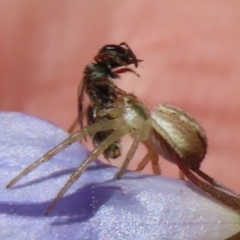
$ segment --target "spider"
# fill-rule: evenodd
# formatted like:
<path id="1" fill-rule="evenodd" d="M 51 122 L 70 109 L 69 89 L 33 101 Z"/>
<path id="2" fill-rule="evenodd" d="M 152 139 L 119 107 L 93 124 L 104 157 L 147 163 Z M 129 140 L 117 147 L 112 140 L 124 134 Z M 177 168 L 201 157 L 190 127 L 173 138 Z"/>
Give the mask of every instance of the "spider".
<path id="1" fill-rule="evenodd" d="M 102 131 L 114 130 L 113 132 L 93 150 L 85 160 L 72 174 L 69 179 L 46 210 L 46 214 L 48 214 L 71 186 L 97 157 L 113 143 L 125 135 L 129 133 L 134 140 L 119 171 L 116 175 L 117 179 L 121 178 L 137 149 L 140 142 L 152 147 L 138 165 L 138 170 L 144 168 L 149 161 L 152 161 L 153 168 L 156 172 L 158 168 L 158 153 L 166 159 L 176 163 L 179 168 L 188 179 L 197 186 L 219 201 L 240 213 L 240 200 L 237 194 L 200 170 L 200 165 L 204 158 L 207 150 L 207 138 L 202 128 L 196 120 L 182 110 L 176 107 L 164 104 L 156 106 L 151 114 L 144 104 L 131 96 L 125 95 L 121 101 L 112 104 L 107 108 L 99 112 L 99 116 L 110 115 L 112 119 L 103 119 L 72 134 L 64 141 L 46 153 L 39 159 L 30 165 L 7 184 L 7 188 L 12 186 L 24 176 L 33 170 L 41 164 L 45 162 L 70 145 L 85 136 Z"/>
<path id="2" fill-rule="evenodd" d="M 112 80 L 115 79 L 120 78 L 120 74 L 126 72 L 131 72 L 139 76 L 135 71 L 127 67 L 128 65 L 133 64 L 137 69 L 138 63 L 143 60 L 138 60 L 133 52 L 127 44 L 124 42 L 117 45 L 109 44 L 102 47 L 94 58 L 95 62 L 88 64 L 85 69 L 78 93 L 78 119 L 70 126 L 69 132 L 71 133 L 79 122 L 81 129 L 83 128 L 83 107 L 84 93 L 90 97 L 90 105 L 87 110 L 87 125 L 92 124 L 99 121 L 103 118 L 110 119 L 110 116 L 106 115 L 102 117 L 98 116 L 98 112 L 110 104 L 116 102 L 119 95 L 126 95 L 126 93 L 115 85 Z M 103 154 L 106 159 L 119 157 L 121 155 L 120 142 L 116 141 L 109 146 L 103 153 Z M 108 136 L 112 133 L 112 129 L 107 131 L 102 131 L 95 133 L 92 137 L 94 146 L 96 147 Z"/>

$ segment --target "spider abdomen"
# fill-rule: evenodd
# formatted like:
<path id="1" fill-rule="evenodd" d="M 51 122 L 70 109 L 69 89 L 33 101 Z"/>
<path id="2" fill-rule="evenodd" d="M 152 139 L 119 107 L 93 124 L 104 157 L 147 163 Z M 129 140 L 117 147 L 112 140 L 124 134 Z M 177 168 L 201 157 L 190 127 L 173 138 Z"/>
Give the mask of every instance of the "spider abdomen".
<path id="1" fill-rule="evenodd" d="M 153 111 L 151 115 L 155 131 L 151 138 L 152 141 L 158 150 L 159 154 L 168 160 L 174 162 L 174 154 L 177 153 L 180 157 L 190 169 L 198 169 L 207 152 L 207 139 L 204 130 L 196 120 L 188 114 L 182 110 L 176 107 L 169 105 L 163 104 L 157 106 Z"/>

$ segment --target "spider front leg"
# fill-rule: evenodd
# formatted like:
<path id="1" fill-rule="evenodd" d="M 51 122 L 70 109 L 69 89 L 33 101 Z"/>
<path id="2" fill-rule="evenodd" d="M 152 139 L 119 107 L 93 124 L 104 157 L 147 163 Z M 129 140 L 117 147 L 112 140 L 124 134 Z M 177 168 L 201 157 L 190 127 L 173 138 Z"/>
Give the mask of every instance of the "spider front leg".
<path id="1" fill-rule="evenodd" d="M 112 103 L 109 108 L 103 109 L 104 110 L 99 110 L 97 114 L 99 117 L 103 117 L 107 115 L 114 119 L 119 118 L 121 118 L 124 112 L 124 110 L 125 104 L 122 102 L 115 102 L 117 103 Z"/>
<path id="2" fill-rule="evenodd" d="M 95 134 L 96 132 L 103 131 L 120 128 L 124 124 L 122 119 L 112 119 L 114 120 L 109 120 L 98 122 L 89 126 L 88 126 L 77 132 L 71 135 L 65 140 L 56 146 L 46 153 L 39 159 L 30 165 L 18 175 L 8 183 L 6 187 L 8 188 L 12 186 L 21 179 L 21 178 L 29 173 L 43 163 L 49 160 L 54 156 L 73 143 L 85 136 Z"/>
<path id="3" fill-rule="evenodd" d="M 126 125 L 122 125 L 119 129 L 110 134 L 100 145 L 91 152 L 89 156 L 74 172 L 70 177 L 69 179 L 59 192 L 55 198 L 49 206 L 46 211 L 45 214 L 47 214 L 53 209 L 56 204 L 62 197 L 65 193 L 71 186 L 82 174 L 93 161 L 102 153 L 113 143 L 118 140 L 125 135 L 129 133 L 131 129 L 127 126 Z"/>

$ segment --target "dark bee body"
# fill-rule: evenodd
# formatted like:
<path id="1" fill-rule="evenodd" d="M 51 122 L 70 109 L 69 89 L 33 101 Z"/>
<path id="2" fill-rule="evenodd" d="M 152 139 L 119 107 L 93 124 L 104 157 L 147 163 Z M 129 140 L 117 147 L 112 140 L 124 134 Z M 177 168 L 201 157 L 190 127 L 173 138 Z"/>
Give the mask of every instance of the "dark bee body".
<path id="1" fill-rule="evenodd" d="M 100 49 L 98 53 L 94 58 L 95 62 L 88 64 L 85 69 L 83 78 L 82 83 L 79 88 L 78 101 L 78 118 L 81 128 L 83 127 L 83 99 L 85 94 L 89 97 L 90 101 L 90 105 L 87 110 L 87 121 L 88 125 L 92 124 L 104 119 L 108 120 L 112 118 L 107 115 L 103 116 L 99 116 L 98 113 L 100 111 L 108 108 L 113 103 L 117 102 L 119 97 L 126 95 L 124 91 L 120 89 L 114 84 L 113 80 L 120 78 L 120 74 L 126 72 L 131 72 L 136 74 L 133 70 L 127 67 L 128 65 L 133 64 L 138 68 L 138 62 L 140 62 L 126 43 L 122 43 L 118 45 L 107 45 Z M 109 148 L 105 150 L 103 154 L 105 158 L 118 158 L 121 154 L 120 146 L 119 141 L 112 144 Z M 113 132 L 113 130 L 97 132 L 93 137 L 93 143 L 95 147 L 99 145 L 103 140 Z"/>
<path id="2" fill-rule="evenodd" d="M 89 97 L 91 103 L 87 110 L 87 125 L 92 124 L 99 121 L 103 119 L 111 119 L 111 117 L 106 115 L 107 116 L 102 117 L 98 115 L 98 111 L 105 109 L 112 103 L 116 102 L 118 97 L 117 89 L 115 85 L 111 81 L 104 67 L 97 65 L 89 64 L 85 70 L 85 77 L 89 79 L 86 80 L 86 93 Z M 104 157 L 109 158 L 116 158 L 121 155 L 119 142 L 116 142 L 109 147 L 109 148 L 104 151 Z M 92 136 L 94 147 L 98 146 L 105 138 L 113 132 L 113 130 L 108 130 L 110 131 L 105 131 L 99 132 Z"/>

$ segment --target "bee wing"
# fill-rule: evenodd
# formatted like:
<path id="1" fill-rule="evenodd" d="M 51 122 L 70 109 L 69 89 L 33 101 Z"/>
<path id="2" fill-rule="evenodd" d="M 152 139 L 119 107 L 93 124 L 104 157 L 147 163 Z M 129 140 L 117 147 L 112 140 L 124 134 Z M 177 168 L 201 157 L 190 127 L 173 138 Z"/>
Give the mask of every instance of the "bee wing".
<path id="1" fill-rule="evenodd" d="M 86 84 L 87 80 L 85 76 L 84 76 L 81 81 L 78 88 L 78 118 L 80 125 L 81 130 L 83 127 L 83 107 L 84 97 L 84 93 L 86 86 Z"/>

